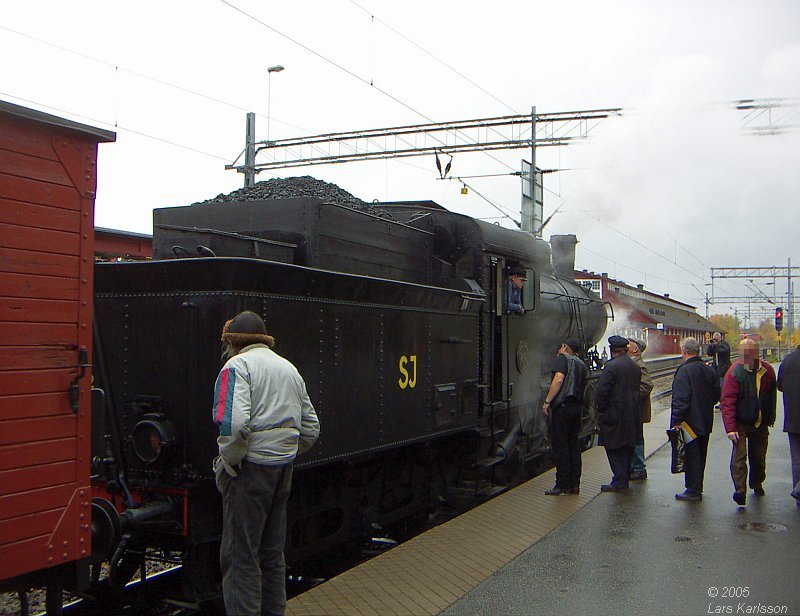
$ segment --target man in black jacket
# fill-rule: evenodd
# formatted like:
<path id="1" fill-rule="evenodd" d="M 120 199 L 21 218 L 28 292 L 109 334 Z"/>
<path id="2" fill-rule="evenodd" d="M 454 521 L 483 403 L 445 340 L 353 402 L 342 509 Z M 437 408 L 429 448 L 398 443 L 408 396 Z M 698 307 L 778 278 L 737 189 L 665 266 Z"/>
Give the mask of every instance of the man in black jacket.
<path id="1" fill-rule="evenodd" d="M 583 403 L 583 394 L 589 374 L 588 369 L 577 355 L 581 343 L 575 338 L 568 338 L 561 346 L 555 361 L 551 383 L 543 404 L 543 413 L 550 416 L 550 436 L 552 456 L 556 467 L 555 486 L 544 494 L 555 496 L 579 493 L 581 470 L 581 445 L 579 441 L 579 435 Z"/>
<path id="2" fill-rule="evenodd" d="M 685 492 L 674 495 L 677 500 L 692 501 L 702 501 L 703 482 L 709 439 L 713 425 L 713 408 L 720 398 L 720 382 L 714 369 L 704 363 L 699 356 L 700 346 L 695 338 L 689 337 L 680 342 L 683 362 L 678 368 L 674 377 L 672 389 L 671 424 L 674 430 L 682 429 L 697 436 L 685 446 Z"/>
<path id="3" fill-rule="evenodd" d="M 792 470 L 792 481 L 794 488 L 791 494 L 797 501 L 797 505 L 800 506 L 800 348 L 789 354 L 780 365 L 777 381 L 777 388 L 783 392 L 784 410 L 784 431 L 788 433 Z"/>
<path id="4" fill-rule="evenodd" d="M 629 489 L 630 467 L 641 421 L 640 398 L 641 369 L 627 354 L 628 339 L 615 335 L 608 339 L 612 357 L 605 365 L 598 382 L 596 396 L 599 430 L 599 443 L 605 447 L 613 475 L 611 483 L 600 486 L 602 492 L 616 492 Z"/>
<path id="5" fill-rule="evenodd" d="M 730 360 L 731 350 L 730 345 L 722 336 L 719 332 L 715 332 L 712 341 L 708 346 L 708 354 L 711 358 L 713 367 L 720 381 L 720 388 L 722 385 L 722 381 L 727 371 L 731 365 L 731 358 Z"/>

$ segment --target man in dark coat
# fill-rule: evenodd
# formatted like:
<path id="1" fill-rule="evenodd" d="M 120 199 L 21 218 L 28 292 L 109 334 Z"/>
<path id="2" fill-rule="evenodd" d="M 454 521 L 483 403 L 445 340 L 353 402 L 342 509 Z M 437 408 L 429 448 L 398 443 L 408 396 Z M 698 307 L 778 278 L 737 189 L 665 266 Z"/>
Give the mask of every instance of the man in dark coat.
<path id="1" fill-rule="evenodd" d="M 720 397 L 720 386 L 716 371 L 711 367 L 705 364 L 699 356 L 700 348 L 699 342 L 694 337 L 687 337 L 681 343 L 681 351 L 684 362 L 679 366 L 675 374 L 672 388 L 671 425 L 675 431 L 682 429 L 696 437 L 685 446 L 685 492 L 674 495 L 677 500 L 692 501 L 702 501 L 703 482 L 709 439 L 713 425 L 713 410 Z"/>
<path id="2" fill-rule="evenodd" d="M 780 365 L 777 381 L 777 388 L 783 392 L 784 410 L 784 431 L 788 433 L 792 470 L 792 482 L 794 487 L 791 494 L 797 501 L 797 505 L 800 506 L 800 348 L 788 355 Z"/>
<path id="3" fill-rule="evenodd" d="M 722 382 L 727 371 L 731 365 L 731 358 L 730 360 L 731 350 L 730 345 L 722 336 L 719 332 L 715 332 L 713 336 L 712 341 L 708 346 L 708 354 L 711 358 L 712 364 L 720 381 L 720 387 L 722 386 Z"/>
<path id="4" fill-rule="evenodd" d="M 605 447 L 613 475 L 611 483 L 600 486 L 603 492 L 616 492 L 629 489 L 630 467 L 641 421 L 640 398 L 640 386 L 641 370 L 634 361 L 627 356 L 627 346 L 629 342 L 626 338 L 615 335 L 608 339 L 612 357 L 605 365 L 597 385 L 596 399 L 600 437 L 599 443 Z"/>

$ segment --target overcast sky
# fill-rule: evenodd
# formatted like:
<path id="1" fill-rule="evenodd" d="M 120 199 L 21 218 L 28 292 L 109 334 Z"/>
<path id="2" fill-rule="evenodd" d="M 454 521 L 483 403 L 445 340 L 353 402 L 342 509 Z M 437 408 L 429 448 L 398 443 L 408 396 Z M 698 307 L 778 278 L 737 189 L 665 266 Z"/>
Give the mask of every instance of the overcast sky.
<path id="1" fill-rule="evenodd" d="M 539 167 L 563 170 L 545 177 L 545 217 L 560 207 L 545 232 L 578 234 L 577 267 L 602 272 L 701 307 L 713 267 L 799 265 L 800 129 L 762 138 L 746 134 L 748 116 L 729 103 L 742 98 L 800 98 L 800 3 L 793 1 L 522 1 L 518 2 L 333 0 L 280 2 L 249 0 L 143 0 L 139 2 L 3 0 L 0 15 L 0 98 L 118 132 L 116 144 L 101 145 L 96 225 L 150 234 L 153 208 L 185 205 L 242 187 L 243 175 L 223 169 L 244 149 L 245 112 L 257 112 L 257 138 L 266 139 L 269 84 L 271 139 L 322 133 L 523 113 L 623 107 L 623 116 L 603 122 L 588 142 L 536 151 Z M 281 176 L 309 174 L 336 184 L 367 201 L 431 199 L 454 211 L 488 219 L 501 213 L 475 193 L 477 190 L 519 221 L 520 179 L 509 175 L 467 180 L 476 189 L 463 196 L 458 181 L 440 181 L 432 156 L 409 159 L 283 170 Z M 528 150 L 455 156 L 452 175 L 506 174 L 518 169 Z M 773 110 L 774 122 L 800 125 L 800 107 Z M 717 280 L 716 295 L 746 294 L 745 284 Z M 767 295 L 786 293 L 786 281 L 771 286 L 758 284 Z M 268 82 L 266 67 L 278 64 L 287 67 Z M 709 312 L 732 312 L 731 303 L 712 305 Z"/>

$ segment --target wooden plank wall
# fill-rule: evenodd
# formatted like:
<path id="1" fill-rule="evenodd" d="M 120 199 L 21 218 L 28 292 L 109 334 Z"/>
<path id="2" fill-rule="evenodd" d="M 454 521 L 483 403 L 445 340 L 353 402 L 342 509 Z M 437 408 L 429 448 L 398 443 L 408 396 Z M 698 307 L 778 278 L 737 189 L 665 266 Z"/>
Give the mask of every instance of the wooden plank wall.
<path id="1" fill-rule="evenodd" d="M 97 141 L 95 137 L 0 111 L 0 580 L 71 561 L 90 554 L 90 371 L 80 382 L 80 404 L 76 413 L 70 405 L 69 386 L 78 374 L 79 348 L 86 348 L 91 362 L 93 234 Z"/>

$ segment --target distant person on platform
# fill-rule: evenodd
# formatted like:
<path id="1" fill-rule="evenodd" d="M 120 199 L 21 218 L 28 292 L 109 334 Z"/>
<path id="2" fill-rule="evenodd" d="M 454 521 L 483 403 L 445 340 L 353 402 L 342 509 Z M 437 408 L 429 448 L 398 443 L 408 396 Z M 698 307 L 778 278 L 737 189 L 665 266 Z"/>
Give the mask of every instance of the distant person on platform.
<path id="1" fill-rule="evenodd" d="M 653 382 L 648 369 L 641 355 L 646 349 L 646 342 L 640 339 L 629 338 L 628 349 L 628 356 L 639 366 L 641 373 L 640 390 L 641 420 L 630 471 L 630 481 L 647 480 L 644 441 L 644 424 L 651 422 L 652 415 L 651 410 L 651 394 L 653 387 Z"/>
<path id="2" fill-rule="evenodd" d="M 740 358 L 731 366 L 724 378 L 721 401 L 721 411 L 727 435 L 733 444 L 730 468 L 734 487 L 733 500 L 740 506 L 745 506 L 749 464 L 749 484 L 756 496 L 763 496 L 765 492 L 763 486 L 766 476 L 766 460 L 770 425 L 774 425 L 776 417 L 776 377 L 772 366 L 759 358 L 759 347 L 753 339 L 745 338 L 739 345 Z"/>
<path id="3" fill-rule="evenodd" d="M 791 494 L 797 501 L 797 505 L 800 506 L 800 349 L 792 352 L 783 360 L 778 371 L 777 388 L 783 392 L 784 410 L 784 431 L 788 433 L 791 461 L 793 490 Z"/>
<path id="4" fill-rule="evenodd" d="M 558 495 L 579 494 L 581 471 L 581 455 L 582 451 L 579 435 L 583 403 L 583 395 L 589 374 L 588 369 L 577 354 L 580 349 L 580 342 L 575 338 L 567 338 L 561 346 L 555 360 L 551 384 L 543 404 L 543 412 L 550 417 L 550 437 L 552 454 L 556 467 L 556 478 L 554 488 L 544 491 L 546 495 Z"/>
<path id="5" fill-rule="evenodd" d="M 523 267 L 512 267 L 509 271 L 504 300 L 504 305 L 506 314 L 525 314 L 525 310 L 523 306 L 523 299 L 522 294 L 524 285 L 526 281 L 526 273 Z"/>
<path id="6" fill-rule="evenodd" d="M 720 386 L 721 388 L 724 377 L 731 365 L 731 350 L 730 345 L 722 336 L 719 332 L 714 332 L 711 343 L 708 346 L 708 354 L 711 358 L 711 365 L 715 370 L 720 380 Z"/>
<path id="7" fill-rule="evenodd" d="M 713 425 L 713 415 L 714 407 L 720 398 L 720 386 L 716 371 L 699 357 L 700 344 L 694 337 L 687 337 L 680 344 L 683 360 L 675 374 L 672 387 L 671 420 L 670 424 L 675 431 L 684 428 L 696 437 L 685 446 L 685 492 L 674 495 L 677 500 L 688 501 L 702 501 L 704 474 L 709 440 Z"/>
<path id="8" fill-rule="evenodd" d="M 610 337 L 608 341 L 611 352 L 611 359 L 605 364 L 597 385 L 596 397 L 599 431 L 599 444 L 605 447 L 613 477 L 611 483 L 600 486 L 602 492 L 617 492 L 629 489 L 630 468 L 641 422 L 640 399 L 640 390 L 641 370 L 627 354 L 628 339 L 616 335 Z"/>

